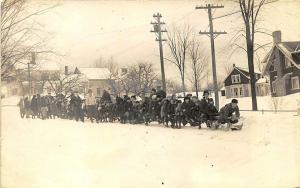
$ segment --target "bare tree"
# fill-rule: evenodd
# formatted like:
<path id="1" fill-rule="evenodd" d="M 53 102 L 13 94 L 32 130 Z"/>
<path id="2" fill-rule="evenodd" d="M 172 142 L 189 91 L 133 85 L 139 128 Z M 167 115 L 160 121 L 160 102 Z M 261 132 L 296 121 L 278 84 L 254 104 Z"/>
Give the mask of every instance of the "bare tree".
<path id="1" fill-rule="evenodd" d="M 129 68 L 128 73 L 122 78 L 121 83 L 123 87 L 127 94 L 129 93 L 133 93 L 137 95 L 140 95 L 145 96 L 146 93 L 150 91 L 153 86 L 154 81 L 157 79 L 157 75 L 154 71 L 153 66 L 151 63 L 144 62 L 140 62 L 140 63 L 134 65 L 130 67 Z"/>
<path id="2" fill-rule="evenodd" d="M 200 42 L 195 38 L 194 37 L 190 44 L 189 52 L 189 56 L 191 60 L 191 67 L 192 73 L 190 79 L 191 82 L 196 92 L 196 96 L 198 97 L 198 93 L 200 89 L 200 83 L 202 79 L 203 78 L 207 75 L 205 75 L 205 71 L 206 69 L 208 64 L 207 57 L 203 55 L 203 53 L 201 49 Z"/>
<path id="3" fill-rule="evenodd" d="M 58 73 L 57 74 L 49 76 L 48 76 L 42 80 L 46 81 L 43 87 L 45 89 L 47 83 L 51 90 L 52 90 L 56 93 L 54 94 L 64 93 L 66 94 L 76 90 L 77 91 L 81 90 L 83 89 L 86 82 L 82 77 L 80 74 L 71 74 L 67 75 Z"/>
<path id="4" fill-rule="evenodd" d="M 258 28 L 257 25 L 258 21 L 258 17 L 264 5 L 278 1 L 279 0 L 233 0 L 239 4 L 239 12 L 241 13 L 243 20 L 244 24 L 244 28 L 239 30 L 236 35 L 237 36 L 234 40 L 235 42 L 238 38 L 242 37 L 245 38 L 246 42 L 246 48 L 234 42 L 234 45 L 238 48 L 244 50 L 247 54 L 249 74 L 250 74 L 251 95 L 252 99 L 252 108 L 253 110 L 257 110 L 257 104 L 255 84 L 256 78 L 255 79 L 254 66 L 254 55 L 256 51 L 270 44 L 271 43 L 263 44 L 265 45 L 260 45 L 255 43 L 255 39 L 256 33 L 271 35 L 261 28 Z"/>
<path id="5" fill-rule="evenodd" d="M 167 60 L 173 63 L 178 69 L 179 70 L 182 84 L 182 89 L 185 96 L 185 76 L 186 60 L 188 52 L 188 49 L 190 45 L 191 30 L 190 26 L 185 26 L 182 28 L 174 26 L 172 30 L 168 32 L 167 38 L 168 38 L 167 44 L 172 55 L 172 58 L 164 58 Z"/>
<path id="6" fill-rule="evenodd" d="M 35 18 L 40 15 L 55 7 L 56 5 L 32 12 L 29 12 L 28 4 L 28 0 L 3 0 L 1 4 L 1 78 L 4 79 L 14 74 L 18 64 L 25 64 L 30 57 L 31 52 L 35 52 L 38 54 L 43 54 L 56 53 L 48 48 L 47 48 L 46 44 L 47 38 L 42 36 L 43 32 L 40 25 L 35 21 Z"/>

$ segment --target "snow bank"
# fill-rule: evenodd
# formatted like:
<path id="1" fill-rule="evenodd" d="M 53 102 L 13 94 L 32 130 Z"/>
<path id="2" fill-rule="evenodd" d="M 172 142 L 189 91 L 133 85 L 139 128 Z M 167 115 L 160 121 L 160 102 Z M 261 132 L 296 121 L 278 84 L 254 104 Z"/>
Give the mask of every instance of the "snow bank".
<path id="1" fill-rule="evenodd" d="M 295 93 L 297 94 L 286 95 L 288 96 L 278 97 L 274 98 L 270 96 L 257 96 L 258 108 L 260 110 L 274 110 L 274 103 L 278 103 L 278 109 L 281 110 L 297 110 L 297 108 L 300 108 L 300 93 Z M 239 106 L 241 110 L 251 110 L 252 108 L 252 101 L 251 97 L 243 97 L 241 98 L 237 98 L 239 102 Z M 227 99 L 225 96 L 221 96 L 221 93 L 219 92 L 220 107 L 221 107 L 228 103 L 233 99 L 231 98 Z M 186 94 L 191 94 L 196 97 L 196 92 L 186 92 Z M 199 92 L 199 97 L 201 100 L 203 93 L 203 92 Z M 177 93 L 176 96 L 184 96 L 183 93 Z M 211 92 L 210 97 L 214 98 L 214 94 L 215 93 Z"/>
<path id="2" fill-rule="evenodd" d="M 2 112 L 2 171 L 1 175 L 3 187 L 17 188 L 21 187 L 28 188 L 94 188 L 103 187 L 107 188 L 158 187 L 176 188 L 183 187 L 296 187 L 300 185 L 300 165 L 298 159 L 300 155 L 300 126 L 296 122 L 300 122 L 300 116 L 295 116 L 291 113 L 281 113 L 277 114 L 269 113 L 263 115 L 256 112 L 244 112 L 245 122 L 243 130 L 234 132 L 212 131 L 205 128 L 201 130 L 186 126 L 182 130 L 166 128 L 158 125 L 145 126 L 141 125 L 100 124 L 83 123 L 66 120 L 47 120 L 19 119 L 17 107 L 3 107 Z"/>
<path id="3" fill-rule="evenodd" d="M 274 104 L 278 103 L 278 109 L 281 110 L 297 110 L 297 108 L 300 108 L 300 93 L 295 93 L 297 94 L 293 94 L 281 97 L 262 96 L 258 96 L 257 99 L 258 109 L 261 110 L 274 110 Z M 237 98 L 239 102 L 239 108 L 242 110 L 251 110 L 252 108 L 252 102 L 251 97 L 244 97 L 242 98 Z M 220 97 L 220 103 L 222 107 L 225 103 L 229 103 L 232 99 L 226 99 L 226 97 Z"/>

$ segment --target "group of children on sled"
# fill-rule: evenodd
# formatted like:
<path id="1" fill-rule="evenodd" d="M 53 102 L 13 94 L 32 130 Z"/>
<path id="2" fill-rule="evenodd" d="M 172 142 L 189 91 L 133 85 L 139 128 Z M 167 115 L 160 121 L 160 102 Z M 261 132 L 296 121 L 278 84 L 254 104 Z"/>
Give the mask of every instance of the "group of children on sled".
<path id="1" fill-rule="evenodd" d="M 145 97 L 141 100 L 137 100 L 140 97 L 130 96 L 117 97 L 113 102 L 109 93 L 105 90 L 101 99 L 96 99 L 91 89 L 83 100 L 76 92 L 67 97 L 61 94 L 54 96 L 34 96 L 31 100 L 27 97 L 19 101 L 20 110 L 22 119 L 25 113 L 27 119 L 31 113 L 32 117 L 40 117 L 46 119 L 57 117 L 67 119 L 74 119 L 77 121 L 85 121 L 86 118 L 92 122 L 96 121 L 96 123 L 103 122 L 115 122 L 135 124 L 145 123 L 147 125 L 155 121 L 167 127 L 176 128 L 180 128 L 189 124 L 200 129 L 202 124 L 206 124 L 207 128 L 218 129 L 222 124 L 226 124 L 228 129 L 234 124 L 238 122 L 240 116 L 237 99 L 232 99 L 231 103 L 227 104 L 218 111 L 215 106 L 213 99 L 209 97 L 209 91 L 203 91 L 203 97 L 200 101 L 196 96 L 188 95 L 184 97 L 183 101 L 175 96 L 167 97 L 165 92 L 161 90 L 157 91 L 153 88 L 149 97 Z"/>

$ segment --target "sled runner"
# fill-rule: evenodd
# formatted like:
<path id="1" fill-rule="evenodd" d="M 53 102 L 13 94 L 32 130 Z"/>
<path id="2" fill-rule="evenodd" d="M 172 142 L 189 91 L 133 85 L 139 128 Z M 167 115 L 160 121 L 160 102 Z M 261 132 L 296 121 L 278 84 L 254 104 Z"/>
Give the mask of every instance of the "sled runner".
<path id="1" fill-rule="evenodd" d="M 238 123 L 231 125 L 231 127 L 230 127 L 232 131 L 241 130 L 243 126 L 243 123 Z"/>

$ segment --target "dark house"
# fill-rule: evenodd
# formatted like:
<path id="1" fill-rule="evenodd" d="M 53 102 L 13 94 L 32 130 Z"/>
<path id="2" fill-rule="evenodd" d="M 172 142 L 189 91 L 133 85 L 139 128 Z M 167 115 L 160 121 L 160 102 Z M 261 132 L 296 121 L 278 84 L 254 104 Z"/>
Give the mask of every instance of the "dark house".
<path id="1" fill-rule="evenodd" d="M 246 69 L 234 66 L 236 65 L 234 63 L 233 65 L 233 69 L 229 75 L 227 77 L 224 82 L 225 88 L 225 92 L 226 98 L 230 98 L 247 97 L 251 96 L 250 77 L 249 73 Z M 259 74 L 259 71 L 255 71 L 255 73 L 256 81 L 263 77 L 262 76 L 260 72 Z"/>
<path id="2" fill-rule="evenodd" d="M 270 84 L 272 96 L 283 96 L 295 93 L 300 92 L 299 82 L 300 74 L 300 41 L 290 42 L 281 42 L 281 32 L 276 30 L 273 34 L 274 45 L 268 54 L 264 59 L 264 63 L 266 63 L 264 70 L 264 74 L 268 75 L 270 79 Z"/>

